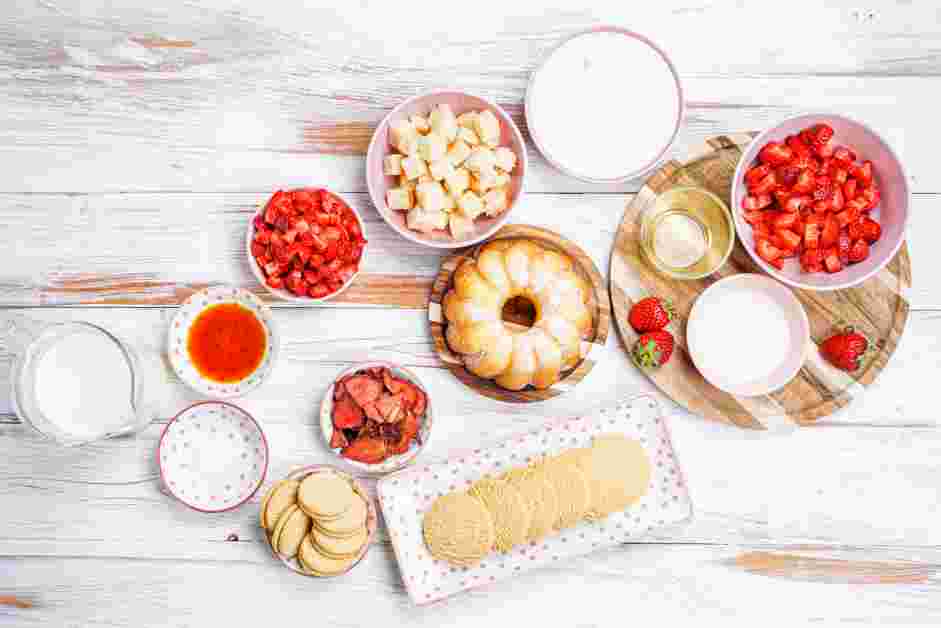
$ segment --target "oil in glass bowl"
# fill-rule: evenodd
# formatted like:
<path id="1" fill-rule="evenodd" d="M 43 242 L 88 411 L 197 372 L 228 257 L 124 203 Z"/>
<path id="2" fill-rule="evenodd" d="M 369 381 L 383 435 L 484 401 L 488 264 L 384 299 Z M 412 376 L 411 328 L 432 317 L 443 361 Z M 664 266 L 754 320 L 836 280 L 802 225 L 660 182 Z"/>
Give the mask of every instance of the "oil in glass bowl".
<path id="1" fill-rule="evenodd" d="M 726 262 L 733 248 L 735 236 L 734 224 L 728 209 L 723 201 L 706 189 L 691 187 L 678 187 L 662 192 L 644 215 L 641 227 L 641 249 L 649 262 L 662 273 L 677 279 L 699 279 L 716 271 Z"/>

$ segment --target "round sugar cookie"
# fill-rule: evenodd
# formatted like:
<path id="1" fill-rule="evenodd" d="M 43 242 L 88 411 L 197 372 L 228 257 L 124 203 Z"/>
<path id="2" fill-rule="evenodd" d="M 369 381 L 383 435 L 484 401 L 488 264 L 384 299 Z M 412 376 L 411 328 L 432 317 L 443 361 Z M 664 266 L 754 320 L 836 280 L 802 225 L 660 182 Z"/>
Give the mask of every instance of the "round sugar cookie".
<path id="1" fill-rule="evenodd" d="M 599 519 L 615 512 L 623 510 L 640 499 L 648 491 L 651 478 L 651 466 L 649 458 L 641 443 L 622 434 L 606 434 L 595 437 L 589 455 L 583 460 L 583 468 L 592 487 L 591 515 Z"/>
<path id="2" fill-rule="evenodd" d="M 279 545 L 280 537 L 287 522 L 292 514 L 300 508 L 295 504 L 291 504 L 284 510 L 276 522 L 274 530 L 271 534 L 271 545 L 277 552 Z"/>
<path id="3" fill-rule="evenodd" d="M 423 535 L 426 546 L 433 557 L 460 566 L 472 566 L 491 551 L 495 539 L 494 523 L 491 516 L 481 500 L 465 492 L 453 492 L 436 499 L 423 518 Z"/>
<path id="4" fill-rule="evenodd" d="M 329 519 L 336 518 L 347 510 L 353 502 L 355 494 L 351 485 L 346 479 L 332 472 L 324 471 L 312 473 L 301 481 L 297 494 L 297 500 L 304 510 L 316 518 Z"/>
<path id="5" fill-rule="evenodd" d="M 315 518 L 315 524 L 318 529 L 328 535 L 340 538 L 346 538 L 357 533 L 359 529 L 365 526 L 368 513 L 368 508 L 364 498 L 357 493 L 353 492 L 352 500 L 340 516 L 335 519 L 327 520 Z"/>
<path id="6" fill-rule="evenodd" d="M 555 523 L 554 527 L 559 530 L 565 529 L 576 525 L 587 513 L 589 505 L 589 487 L 585 474 L 581 471 L 574 456 L 563 456 L 557 457 L 550 457 L 540 464 L 548 480 L 555 490 L 559 505 L 558 518 Z"/>
<path id="7" fill-rule="evenodd" d="M 300 483 L 295 480 L 286 480 L 276 484 L 271 488 L 263 501 L 261 519 L 262 517 L 262 524 L 269 532 L 273 532 L 276 525 L 280 517 L 288 507 L 296 503 L 298 487 Z"/>
<path id="8" fill-rule="evenodd" d="M 310 535 L 306 535 L 303 539 L 298 552 L 298 559 L 302 567 L 317 576 L 331 576 L 338 575 L 349 569 L 356 560 L 355 556 L 352 558 L 336 559 L 328 557 L 317 550 L 312 541 Z"/>
<path id="9" fill-rule="evenodd" d="M 475 483 L 471 488 L 469 492 L 481 500 L 493 519 L 495 536 L 494 548 L 498 551 L 505 553 L 511 551 L 513 547 L 526 542 L 531 520 L 531 514 L 527 503 L 518 490 L 505 480 L 500 479 L 484 478 Z"/>
<path id="10" fill-rule="evenodd" d="M 538 466 L 530 466 L 511 471 L 504 476 L 510 484 L 518 490 L 528 505 L 531 515 L 531 519 L 527 537 L 528 542 L 534 542 L 553 532 L 555 522 L 559 519 L 559 502 L 555 489 L 549 480 L 544 469 Z"/>
<path id="11" fill-rule="evenodd" d="M 341 559 L 354 557 L 359 554 L 368 539 L 368 529 L 364 526 L 349 537 L 340 539 L 325 534 L 316 528 L 312 528 L 310 532 L 311 539 L 316 549 L 328 557 L 339 560 Z"/>
<path id="12" fill-rule="evenodd" d="M 288 515 L 279 535 L 276 548 L 279 554 L 287 558 L 291 558 L 297 555 L 301 542 L 310 530 L 311 524 L 311 519 L 302 509 L 296 508 Z"/>

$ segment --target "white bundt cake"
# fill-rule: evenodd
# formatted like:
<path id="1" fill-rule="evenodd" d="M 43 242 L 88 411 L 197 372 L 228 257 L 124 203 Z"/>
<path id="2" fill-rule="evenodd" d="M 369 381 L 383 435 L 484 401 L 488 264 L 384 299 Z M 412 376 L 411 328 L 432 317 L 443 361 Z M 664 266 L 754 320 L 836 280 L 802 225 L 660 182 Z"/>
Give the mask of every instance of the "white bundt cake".
<path id="1" fill-rule="evenodd" d="M 582 336 L 591 330 L 592 316 L 587 305 L 590 293 L 587 282 L 574 270 L 572 259 L 529 240 L 496 240 L 482 247 L 475 259 L 466 260 L 455 270 L 452 289 L 444 296 L 443 309 L 447 321 L 446 338 L 451 349 L 462 356 L 466 369 L 480 377 L 494 379 L 497 384 L 510 390 L 520 390 L 529 385 L 543 390 L 560 380 L 560 372 L 574 367 L 579 361 Z M 513 297 L 524 297 L 535 306 L 535 319 L 531 328 L 523 330 L 507 325 L 502 319 L 503 305 Z"/>

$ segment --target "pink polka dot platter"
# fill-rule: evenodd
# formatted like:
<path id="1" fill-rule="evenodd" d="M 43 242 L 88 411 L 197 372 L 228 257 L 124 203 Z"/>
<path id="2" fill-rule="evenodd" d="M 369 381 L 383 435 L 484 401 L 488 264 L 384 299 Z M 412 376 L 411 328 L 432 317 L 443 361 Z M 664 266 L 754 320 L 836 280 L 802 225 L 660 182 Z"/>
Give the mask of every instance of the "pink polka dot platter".
<path id="1" fill-rule="evenodd" d="M 160 439 L 157 454 L 162 481 L 167 492 L 187 506 L 201 512 L 222 512 L 238 507 L 252 497 L 264 481 L 268 466 L 269 452 L 267 441 L 258 423 L 244 410 L 230 403 L 218 401 L 206 401 L 192 405 L 182 411 L 168 423 Z"/>
<path id="2" fill-rule="evenodd" d="M 404 583 L 411 599 L 417 604 L 429 604 L 460 592 L 484 586 L 539 567 L 555 564 L 562 560 L 628 542 L 660 527 L 686 522 L 692 517 L 692 506 L 685 481 L 658 403 L 653 397 L 642 395 L 584 417 L 546 423 L 544 427 L 490 447 L 470 451 L 441 462 L 413 467 L 385 477 L 377 483 L 377 494 Z M 423 535 L 423 518 L 436 499 L 454 491 L 463 491 L 482 478 L 499 476 L 512 469 L 524 466 L 542 457 L 589 445 L 594 437 L 601 434 L 622 434 L 641 443 L 651 463 L 650 482 L 645 495 L 624 510 L 594 521 L 584 521 L 535 543 L 520 544 L 507 553 L 492 553 L 471 567 L 458 567 L 433 557 L 426 546 Z"/>

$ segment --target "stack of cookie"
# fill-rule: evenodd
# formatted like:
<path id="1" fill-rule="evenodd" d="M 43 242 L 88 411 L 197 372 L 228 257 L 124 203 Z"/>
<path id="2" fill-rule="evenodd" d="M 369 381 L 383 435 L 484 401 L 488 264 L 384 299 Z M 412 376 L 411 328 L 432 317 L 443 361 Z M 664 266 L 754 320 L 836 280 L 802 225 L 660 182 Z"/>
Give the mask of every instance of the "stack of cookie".
<path id="1" fill-rule="evenodd" d="M 368 516 L 369 510 L 366 498 L 349 479 L 331 470 L 327 469 L 313 472 L 300 480 L 285 480 L 274 485 L 263 500 L 260 514 L 261 524 L 268 533 L 271 546 L 279 555 L 287 559 L 297 558 L 301 572 L 317 576 L 334 576 L 345 572 L 357 561 L 365 549 L 369 539 Z"/>
<path id="2" fill-rule="evenodd" d="M 640 443 L 620 433 L 596 435 L 590 447 L 568 450 L 558 455 L 541 459 L 525 467 L 514 469 L 496 478 L 485 477 L 477 482 L 466 492 L 454 492 L 438 498 L 424 516 L 423 529 L 425 544 L 433 556 L 459 566 L 471 566 L 492 551 L 509 552 L 516 545 L 535 542 L 554 532 L 569 528 L 586 519 L 599 519 L 626 508 L 641 498 L 648 490 L 651 474 L 649 458 Z"/>

